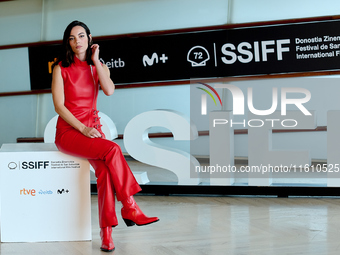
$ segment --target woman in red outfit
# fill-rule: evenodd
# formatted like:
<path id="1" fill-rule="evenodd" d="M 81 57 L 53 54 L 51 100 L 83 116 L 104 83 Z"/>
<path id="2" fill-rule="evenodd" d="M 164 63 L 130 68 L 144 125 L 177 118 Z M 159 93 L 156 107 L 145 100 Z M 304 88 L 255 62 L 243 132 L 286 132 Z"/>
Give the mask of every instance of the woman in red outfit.
<path id="1" fill-rule="evenodd" d="M 55 110 L 59 115 L 55 142 L 59 150 L 67 154 L 88 159 L 95 170 L 97 181 L 100 233 L 102 241 L 101 250 L 106 251 L 113 251 L 115 247 L 111 236 L 112 228 L 118 224 L 115 209 L 115 192 L 118 200 L 122 202 L 121 214 L 127 226 L 148 224 L 158 221 L 157 217 L 146 217 L 136 203 L 132 196 L 141 190 L 126 162 L 119 146 L 115 143 L 106 139 L 101 129 L 96 103 L 100 84 L 105 95 L 109 96 L 113 94 L 115 87 L 110 77 L 109 69 L 99 61 L 99 44 L 92 44 L 92 37 L 88 28 L 83 22 L 75 21 L 69 24 L 64 33 L 62 52 L 53 69 L 52 88 L 52 93 Z"/>

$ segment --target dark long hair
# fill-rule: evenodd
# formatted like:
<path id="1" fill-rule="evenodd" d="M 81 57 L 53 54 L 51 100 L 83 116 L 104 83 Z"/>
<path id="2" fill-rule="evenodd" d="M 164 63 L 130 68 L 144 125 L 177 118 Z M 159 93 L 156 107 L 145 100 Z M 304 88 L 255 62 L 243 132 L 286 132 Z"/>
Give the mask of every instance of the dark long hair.
<path id="1" fill-rule="evenodd" d="M 92 52 L 91 47 L 92 43 L 92 39 L 90 37 L 90 31 L 86 24 L 82 22 L 75 20 L 68 25 L 65 30 L 64 33 L 62 46 L 57 61 L 53 65 L 57 65 L 60 61 L 63 67 L 67 67 L 74 63 L 74 53 L 69 43 L 69 39 L 71 31 L 75 26 L 80 26 L 84 28 L 85 29 L 88 40 L 88 47 L 86 51 L 86 58 L 87 64 L 92 65 L 93 65 L 93 62 L 91 58 Z"/>

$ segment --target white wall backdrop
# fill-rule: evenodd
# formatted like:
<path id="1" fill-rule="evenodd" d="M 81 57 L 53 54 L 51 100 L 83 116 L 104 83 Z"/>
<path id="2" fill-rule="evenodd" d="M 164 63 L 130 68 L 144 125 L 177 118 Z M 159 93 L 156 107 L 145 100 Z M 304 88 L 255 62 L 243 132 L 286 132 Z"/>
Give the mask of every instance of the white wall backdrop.
<path id="1" fill-rule="evenodd" d="M 289 0 L 283 1 L 261 0 L 117 0 L 99 0 L 95 1 L 85 0 L 18 0 L 0 3 L 0 45 L 6 45 L 55 40 L 61 40 L 65 26 L 75 19 L 80 20 L 88 24 L 94 37 L 98 36 L 150 31 L 226 24 L 321 16 L 330 15 L 338 15 L 340 11 L 340 3 L 336 0 L 315 1 L 311 0 Z M 117 125 L 118 133 L 122 133 L 128 121 L 139 113 L 149 110 L 158 109 L 174 109 L 190 116 L 190 94 L 189 85 L 124 89 L 119 89 L 109 98 L 100 93 L 98 103 L 99 109 L 110 117 Z M 16 137 L 42 137 L 44 129 L 47 123 L 55 114 L 50 93 L 41 95 L 0 97 L 0 144 L 16 142 Z M 21 91 L 30 90 L 27 47 L 0 51 L 0 92 Z M 243 135 L 236 139 L 236 153 L 240 156 L 245 156 L 246 140 Z M 340 95 L 340 87 L 332 85 L 325 94 Z M 207 155 L 207 146 L 199 146 L 194 154 Z M 316 148 L 312 155 L 316 158 L 322 158 L 325 154 L 322 149 Z M 246 83 L 241 86 L 258 86 L 251 82 Z M 312 90 L 318 91 L 321 87 L 315 84 Z M 200 131 L 208 128 L 198 123 Z M 202 137 L 203 145 L 208 139 Z M 325 83 L 323 76 L 319 83 Z M 311 135 L 307 134 L 307 139 L 311 140 Z M 258 96 L 258 100 L 262 101 L 262 96 Z"/>
<path id="2" fill-rule="evenodd" d="M 90 28 L 93 36 L 121 34 L 129 33 L 182 28 L 215 25 L 227 23 L 228 5 L 228 0 L 212 0 L 208 1 L 204 0 L 98 0 L 94 1 L 88 0 L 15 0 L 17 1 L 0 2 L 0 30 L 2 35 L 0 38 L 0 45 L 16 44 L 41 41 L 60 40 L 67 25 L 74 20 L 79 20 L 85 22 Z"/>
<path id="3" fill-rule="evenodd" d="M 231 4 L 231 19 L 232 23 L 241 23 L 263 21 L 275 20 L 290 19 L 322 16 L 335 15 L 339 15 L 340 11 L 340 3 L 335 0 L 327 0 L 323 1 L 315 0 L 286 0 L 282 1 L 264 0 L 233 0 Z"/>

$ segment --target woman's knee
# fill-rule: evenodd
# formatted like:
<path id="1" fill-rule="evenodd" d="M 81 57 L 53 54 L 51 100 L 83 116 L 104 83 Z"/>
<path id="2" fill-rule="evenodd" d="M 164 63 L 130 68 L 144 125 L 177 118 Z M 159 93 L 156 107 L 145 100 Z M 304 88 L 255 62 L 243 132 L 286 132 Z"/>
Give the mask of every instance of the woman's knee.
<path id="1" fill-rule="evenodd" d="M 107 157 L 107 155 L 112 153 L 116 155 L 117 154 L 122 154 L 122 152 L 121 148 L 117 143 L 110 141 L 110 144 L 108 144 L 107 149 L 105 154 Z"/>

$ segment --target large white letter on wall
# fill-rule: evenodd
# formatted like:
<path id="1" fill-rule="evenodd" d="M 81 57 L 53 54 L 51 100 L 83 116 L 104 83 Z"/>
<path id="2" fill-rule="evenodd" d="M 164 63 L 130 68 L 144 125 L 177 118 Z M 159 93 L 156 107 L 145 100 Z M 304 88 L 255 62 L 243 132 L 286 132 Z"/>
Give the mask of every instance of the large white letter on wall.
<path id="1" fill-rule="evenodd" d="M 223 171 L 219 172 L 218 168 L 230 167 L 234 166 L 234 130 L 230 123 L 233 115 L 231 111 L 212 111 L 209 116 L 210 120 L 209 128 L 210 150 L 210 166 L 216 167 L 217 171 L 212 174 L 210 171 L 210 185 L 232 185 L 234 182 L 234 174 L 228 171 L 224 172 Z"/>
<path id="2" fill-rule="evenodd" d="M 193 176 L 195 172 L 189 170 L 199 168 L 200 164 L 196 159 L 187 152 L 157 144 L 151 141 L 148 136 L 148 132 L 151 127 L 163 127 L 169 129 L 173 134 L 175 140 L 193 140 L 197 138 L 198 134 L 196 126 L 192 123 L 189 118 L 185 117 L 182 113 L 170 110 L 154 110 L 152 111 L 142 113 L 134 117 L 127 125 L 124 132 L 124 143 L 126 150 L 132 157 L 141 162 L 169 170 L 175 173 L 178 178 L 178 185 L 197 185 L 199 181 L 198 175 Z"/>
<path id="3" fill-rule="evenodd" d="M 311 158 L 308 150 L 303 151 L 301 150 L 288 150 L 290 151 L 276 150 L 272 149 L 272 129 L 316 129 L 316 119 L 315 112 L 311 110 L 312 114 L 307 116 L 300 111 L 288 111 L 286 116 L 281 115 L 280 111 L 275 111 L 273 114 L 265 116 L 258 116 L 251 113 L 248 114 L 248 126 L 249 124 L 248 133 L 249 138 L 248 147 L 249 167 L 256 170 L 260 170 L 257 172 L 249 172 L 248 176 L 249 180 L 248 182 L 249 186 L 268 186 L 272 183 L 270 171 L 263 171 L 263 167 L 268 165 L 273 166 L 295 166 L 311 164 Z"/>
<path id="4" fill-rule="evenodd" d="M 339 132 L 340 128 L 340 110 L 332 110 L 327 112 L 327 163 L 328 167 L 327 176 L 327 187 L 340 187 L 340 174 L 339 170 L 340 166 L 340 146 L 339 148 L 340 138 Z"/>

